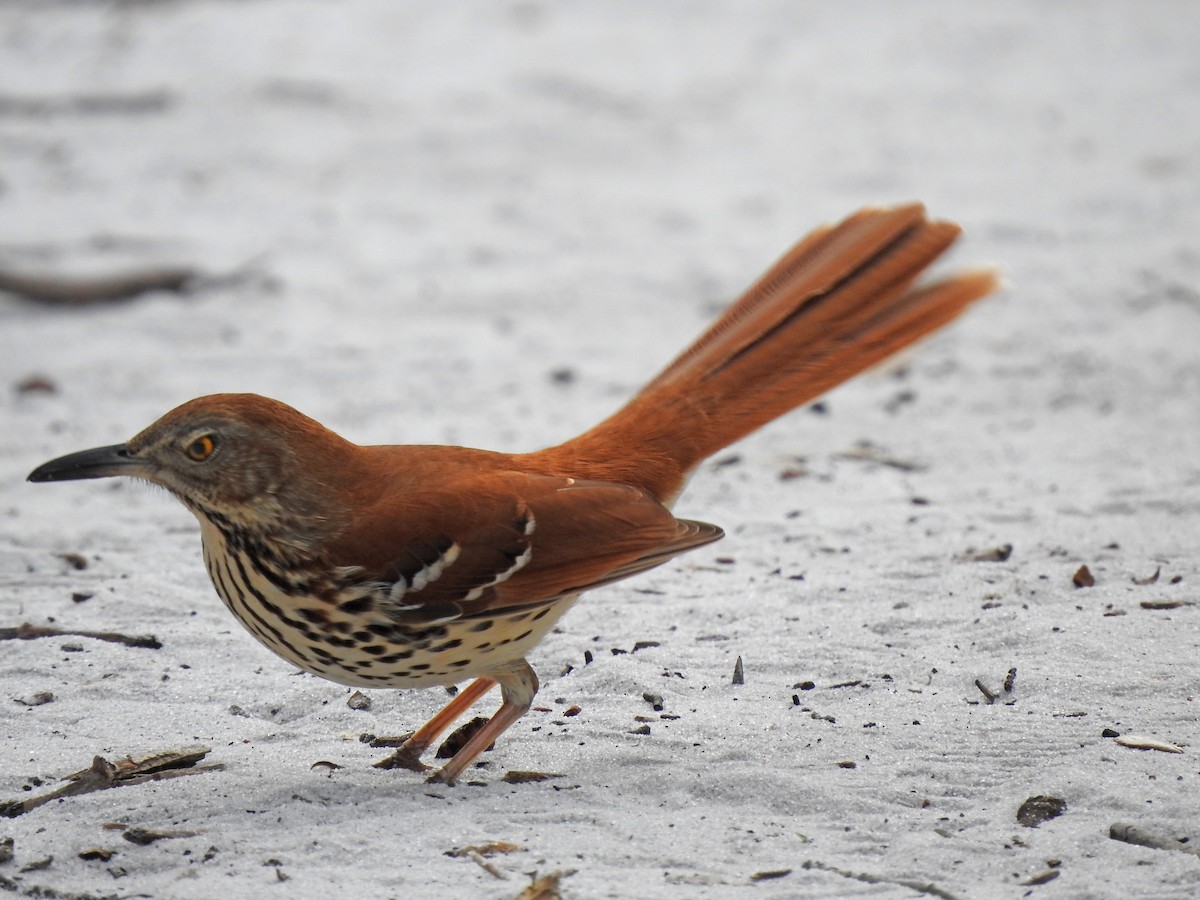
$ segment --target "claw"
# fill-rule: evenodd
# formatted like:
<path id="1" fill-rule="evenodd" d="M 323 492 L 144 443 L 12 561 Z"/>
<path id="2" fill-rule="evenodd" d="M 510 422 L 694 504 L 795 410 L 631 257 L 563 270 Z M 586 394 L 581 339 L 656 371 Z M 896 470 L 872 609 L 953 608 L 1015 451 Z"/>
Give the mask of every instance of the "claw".
<path id="1" fill-rule="evenodd" d="M 422 762 L 419 757 L 424 748 L 415 748 L 405 744 L 390 755 L 372 764 L 374 768 L 389 769 L 402 768 L 417 772 L 429 771 L 432 767 Z"/>

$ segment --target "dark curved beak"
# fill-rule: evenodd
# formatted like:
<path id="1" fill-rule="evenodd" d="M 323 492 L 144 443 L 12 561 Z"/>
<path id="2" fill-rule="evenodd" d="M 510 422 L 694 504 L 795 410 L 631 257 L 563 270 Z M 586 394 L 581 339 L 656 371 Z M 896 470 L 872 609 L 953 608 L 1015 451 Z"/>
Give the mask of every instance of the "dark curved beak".
<path id="1" fill-rule="evenodd" d="M 74 453 L 47 462 L 36 468 L 26 479 L 30 482 L 46 482 L 89 479 L 121 475 L 137 476 L 145 472 L 145 463 L 129 456 L 124 445 L 114 445 Z"/>

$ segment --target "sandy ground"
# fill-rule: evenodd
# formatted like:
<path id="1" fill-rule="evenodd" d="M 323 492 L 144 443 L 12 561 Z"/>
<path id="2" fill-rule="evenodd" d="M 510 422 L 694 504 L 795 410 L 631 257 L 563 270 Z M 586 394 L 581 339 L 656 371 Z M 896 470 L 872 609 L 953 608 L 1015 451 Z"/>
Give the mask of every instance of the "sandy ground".
<path id="1" fill-rule="evenodd" d="M 1197 897 L 1199 888 L 1200 780 L 1198 731 L 1200 463 L 1200 17 L 1193 2 L 795 3 L 418 4 L 279 2 L 0 3 L 0 269 L 85 275 L 164 265 L 194 265 L 207 276 L 186 297 L 163 290 L 127 303 L 61 310 L 0 295 L 0 621 L 157 636 L 160 650 L 72 637 L 0 642 L 0 801 L 33 797 L 91 762 L 202 744 L 222 770 L 53 802 L 0 825 L 15 852 L 0 868 L 5 893 L 47 897 L 516 897 L 538 875 L 559 874 L 564 897 Z M 26 484 L 23 476 L 49 456 L 123 440 L 185 398 L 230 389 L 278 396 L 359 442 L 445 442 L 523 450 L 561 440 L 612 410 L 805 229 L 863 205 L 917 198 L 969 229 L 951 264 L 998 263 L 1010 288 L 916 351 L 747 440 L 696 477 L 678 512 L 724 524 L 728 540 L 645 576 L 587 596 L 536 652 L 542 707 L 514 727 L 467 784 L 450 790 L 368 765 L 383 753 L 352 738 L 410 730 L 446 699 L 443 691 L 374 692 L 370 710 L 348 708 L 348 691 L 294 671 L 256 644 L 225 612 L 204 576 L 194 521 L 164 494 L 126 483 Z M 1017 808 L 1037 794 L 1065 800 L 1066 812 L 1034 829 L 1017 823 Z M 1110 839 L 1116 822 L 1192 843 L 1164 851 Z M 138 846 L 105 823 L 183 834 Z M 1183 753 L 1125 748 L 1112 734 L 1168 741 Z M 503 783 L 510 769 L 559 773 L 540 784 Z M 492 842 L 516 845 L 485 858 L 449 852 Z M 968 557 L 1011 543 L 1004 562 Z M 18 389 L 36 375 L 55 390 Z M 1096 585 L 1072 586 L 1082 564 Z M 730 684 L 740 655 L 746 684 Z"/>

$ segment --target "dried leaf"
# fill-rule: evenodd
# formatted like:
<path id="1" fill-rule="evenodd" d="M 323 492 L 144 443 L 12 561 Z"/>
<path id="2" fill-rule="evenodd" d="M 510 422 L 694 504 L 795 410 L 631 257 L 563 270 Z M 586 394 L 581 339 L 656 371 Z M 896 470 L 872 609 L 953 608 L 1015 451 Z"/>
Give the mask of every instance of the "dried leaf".
<path id="1" fill-rule="evenodd" d="M 474 734 L 486 725 L 489 720 L 481 716 L 477 716 L 453 731 L 440 746 L 436 753 L 436 758 L 443 759 L 451 759 L 467 743 Z M 488 746 L 489 751 L 495 744 Z"/>

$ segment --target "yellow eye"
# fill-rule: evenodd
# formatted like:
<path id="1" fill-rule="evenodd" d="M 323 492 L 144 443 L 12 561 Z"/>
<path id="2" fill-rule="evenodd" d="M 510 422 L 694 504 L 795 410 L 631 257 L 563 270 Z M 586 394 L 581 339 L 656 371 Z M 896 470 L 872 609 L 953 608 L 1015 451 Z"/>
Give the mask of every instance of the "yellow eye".
<path id="1" fill-rule="evenodd" d="M 214 437 L 210 435 L 204 435 L 191 443 L 185 450 L 187 456 L 191 459 L 198 462 L 202 462 L 208 459 L 215 450 L 216 444 Z"/>

